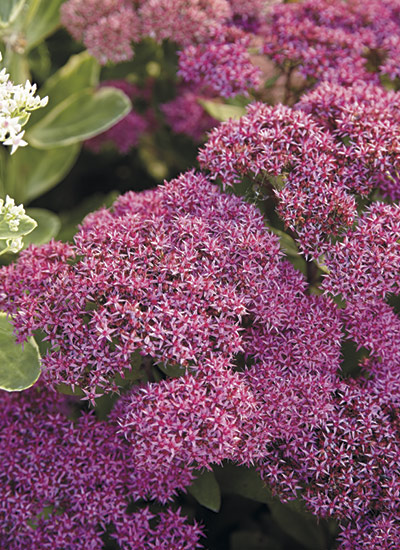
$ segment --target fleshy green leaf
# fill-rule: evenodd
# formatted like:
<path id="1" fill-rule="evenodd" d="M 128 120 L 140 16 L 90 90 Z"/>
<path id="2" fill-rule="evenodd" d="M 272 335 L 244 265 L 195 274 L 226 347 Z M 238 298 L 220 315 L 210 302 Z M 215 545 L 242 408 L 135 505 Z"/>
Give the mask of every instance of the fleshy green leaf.
<path id="1" fill-rule="evenodd" d="M 203 107 L 208 114 L 217 120 L 222 122 L 226 121 L 230 119 L 238 119 L 247 113 L 245 107 L 235 105 L 231 105 L 212 101 L 208 100 L 199 100 L 199 102 Z"/>
<path id="2" fill-rule="evenodd" d="M 74 94 L 88 88 L 94 88 L 99 84 L 100 66 L 96 59 L 89 55 L 88 51 L 84 51 L 76 55 L 70 57 L 67 63 L 49 78 L 46 81 L 39 91 L 40 97 L 49 96 L 49 102 L 47 106 L 32 113 L 32 120 L 37 121 L 39 116 L 42 118 L 50 112 L 59 104 L 70 97 Z"/>
<path id="3" fill-rule="evenodd" d="M 60 12 L 60 7 L 64 0 L 30 0 L 26 16 L 23 24 L 23 28 L 27 45 L 27 49 L 30 50 L 55 31 L 59 24 Z"/>
<path id="4" fill-rule="evenodd" d="M 13 331 L 13 327 L 6 317 L 6 313 L 0 312 L 0 389 L 8 391 L 20 391 L 31 387 L 38 379 L 40 375 L 40 357 L 38 348 L 33 338 L 31 338 L 22 345 L 17 343 Z"/>
<path id="5" fill-rule="evenodd" d="M 268 504 L 271 499 L 271 494 L 264 484 L 257 471 L 253 468 L 247 468 L 243 466 L 235 466 L 232 464 L 224 464 L 224 466 L 216 468 L 215 471 L 216 477 L 223 492 L 230 494 L 235 494 L 260 502 Z"/>
<path id="6" fill-rule="evenodd" d="M 80 148 L 79 144 L 47 150 L 39 150 L 29 146 L 19 149 L 14 155 L 10 157 L 7 169 L 7 189 L 9 194 L 15 198 L 17 202 L 22 202 L 25 204 L 41 195 L 56 185 L 68 172 L 76 161 Z"/>
<path id="7" fill-rule="evenodd" d="M 298 501 L 293 501 L 283 504 L 277 498 L 273 497 L 269 489 L 265 486 L 258 473 L 254 468 L 238 467 L 231 464 L 227 464 L 222 467 L 215 469 L 216 476 L 223 492 L 230 494 L 236 494 L 260 502 L 267 504 L 276 523 L 284 532 L 306 547 L 315 550 L 324 550 L 326 543 L 323 527 L 317 523 L 317 519 L 310 513 L 306 511 L 304 506 Z"/>
<path id="8" fill-rule="evenodd" d="M 219 485 L 213 472 L 211 471 L 206 471 L 199 475 L 188 489 L 188 492 L 203 506 L 215 512 L 219 512 L 221 505 L 221 494 Z"/>
<path id="9" fill-rule="evenodd" d="M 24 214 L 26 215 L 21 216 L 18 228 L 14 231 L 10 230 L 8 222 L 4 220 L 0 220 L 0 239 L 12 239 L 23 236 L 27 235 L 35 230 L 37 226 L 37 222 L 28 215 Z"/>
<path id="10" fill-rule="evenodd" d="M 27 141 L 37 148 L 44 149 L 65 146 L 80 142 L 106 130 L 118 122 L 129 112 L 131 105 L 128 97 L 121 91 L 115 88 L 104 87 L 96 91 L 84 90 L 63 101 L 31 129 L 26 133 Z"/>
<path id="11" fill-rule="evenodd" d="M 60 220 L 58 216 L 49 210 L 38 208 L 29 208 L 25 211 L 36 220 L 38 224 L 36 229 L 34 231 L 24 238 L 24 243 L 27 247 L 30 244 L 40 245 L 49 242 L 52 238 L 56 237 L 61 226 Z"/>
<path id="12" fill-rule="evenodd" d="M 311 548 L 317 550 L 325 550 L 326 546 L 326 539 L 322 525 L 317 523 L 317 518 L 313 517 L 311 513 L 307 512 L 299 501 L 291 501 L 284 504 L 274 497 L 268 504 L 274 520 L 283 531 L 297 541 L 307 548 Z"/>
<path id="13" fill-rule="evenodd" d="M 25 3 L 25 0 L 0 0 L 0 27 L 5 27 L 11 24 L 18 16 Z"/>

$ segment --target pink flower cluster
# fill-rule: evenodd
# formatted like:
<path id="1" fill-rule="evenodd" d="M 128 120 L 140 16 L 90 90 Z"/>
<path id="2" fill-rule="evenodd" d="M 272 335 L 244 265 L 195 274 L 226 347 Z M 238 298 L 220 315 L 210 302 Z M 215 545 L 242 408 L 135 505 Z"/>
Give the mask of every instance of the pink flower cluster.
<path id="1" fill-rule="evenodd" d="M 340 164 L 340 176 L 346 187 L 359 194 L 366 195 L 374 188 L 378 188 L 386 196 L 393 200 L 400 200 L 400 138 L 400 93 L 386 90 L 377 85 L 360 83 L 347 87 L 329 83 L 323 83 L 309 93 L 302 96 L 296 107 L 311 115 L 314 121 L 335 138 L 337 149 L 337 160 Z"/>
<path id="2" fill-rule="evenodd" d="M 357 300 L 358 298 L 383 297 L 388 293 L 400 294 L 400 205 L 387 205 L 380 203 L 373 203 L 358 220 L 358 225 L 347 233 L 342 240 L 333 245 L 325 254 L 325 263 L 329 270 L 328 275 L 324 278 L 323 289 L 335 295 L 341 294 L 345 300 Z"/>
<path id="3" fill-rule="evenodd" d="M 304 251 L 308 254 L 320 251 L 328 235 L 335 235 L 344 227 L 349 227 L 353 223 L 356 210 L 355 202 L 338 176 L 337 163 L 335 154 L 337 147 L 331 135 L 320 128 L 308 114 L 280 105 L 273 107 L 260 103 L 254 103 L 248 107 L 247 114 L 237 121 L 228 121 L 212 131 L 206 144 L 199 154 L 200 163 L 210 170 L 212 178 L 220 177 L 224 185 L 232 185 L 237 182 L 246 174 L 259 179 L 263 185 L 279 187 L 274 191 L 280 202 L 279 211 L 287 226 L 296 231 Z"/>
<path id="4" fill-rule="evenodd" d="M 43 330 L 51 347 L 43 361 L 45 379 L 52 384 L 64 383 L 82 386 L 91 399 L 96 388 L 109 388 L 115 375 L 131 368 L 131 354 L 137 350 L 156 359 L 201 369 L 203 361 L 211 356 L 228 357 L 242 350 L 241 321 L 247 310 L 241 287 L 247 284 L 251 273 L 241 273 L 243 264 L 265 276 L 276 268 L 279 256 L 279 245 L 276 237 L 264 231 L 261 214 L 237 198 L 223 195 L 201 175 L 191 172 L 140 198 L 130 192 L 115 203 L 113 211 L 101 210 L 89 216 L 75 238 L 75 246 L 53 243 L 24 251 L 18 263 L 1 270 L 0 308 L 11 314 L 20 342 L 37 329 Z"/>
<path id="5" fill-rule="evenodd" d="M 223 97 L 230 97 L 242 93 L 247 94 L 249 88 L 257 88 L 261 83 L 261 73 L 259 69 L 252 65 L 248 50 L 250 43 L 250 37 L 237 27 L 218 28 L 210 40 L 202 44 L 189 46 L 179 53 L 179 69 L 178 74 L 186 81 L 194 85 L 204 87 Z"/>
<path id="6" fill-rule="evenodd" d="M 288 63 L 295 68 L 311 83 L 324 80 L 348 85 L 358 80 L 379 83 L 378 74 L 387 74 L 393 79 L 399 76 L 399 42 L 400 20 L 399 13 L 400 5 L 398 0 L 370 0 L 367 4 L 361 0 L 355 0 L 331 2 L 330 0 L 305 0 L 307 1 L 274 6 L 270 14 L 269 23 L 263 27 L 264 41 L 262 51 L 273 59 L 278 65 L 283 66 Z"/>
<path id="7" fill-rule="evenodd" d="M 265 187 L 275 187 L 275 195 L 279 201 L 278 211 L 287 226 L 296 232 L 304 254 L 317 256 L 326 250 L 327 237 L 339 235 L 342 230 L 351 227 L 356 215 L 356 203 L 353 193 L 365 195 L 377 188 L 394 200 L 400 194 L 399 175 L 399 93 L 386 91 L 379 87 L 362 83 L 346 88 L 336 84 L 324 83 L 301 99 L 294 109 L 280 105 L 273 107 L 260 103 L 253 103 L 247 109 L 247 114 L 236 121 L 231 120 L 214 129 L 199 155 L 200 164 L 209 169 L 212 179 L 221 178 L 223 185 L 234 185 L 246 174 Z"/>
<path id="8" fill-rule="evenodd" d="M 168 510 L 155 514 L 148 507 L 139 504 L 131 514 L 128 510 L 138 474 L 127 453 L 127 446 L 117 434 L 115 426 L 108 422 L 96 421 L 94 415 L 83 413 L 75 422 L 67 417 L 68 407 L 62 397 L 43 388 L 34 388 L 19 394 L 8 394 L 4 392 L 0 395 L 1 419 L 0 455 L 2 467 L 0 474 L 0 546 L 9 550 L 23 550 L 30 548 L 45 550 L 79 550 L 83 547 L 89 550 L 98 550 L 103 547 L 103 536 L 106 532 L 119 543 L 121 550 L 158 550 L 174 548 L 181 550 L 193 550 L 200 547 L 199 540 L 202 533 L 197 524 L 188 524 L 178 511 Z"/>
<path id="9" fill-rule="evenodd" d="M 243 8 L 239 9 L 236 2 L 232 7 L 227 0 L 214 0 L 205 2 L 200 0 L 180 0 L 172 2 L 168 0 L 142 0 L 138 3 L 128 0 L 89 0 L 83 4 L 78 0 L 68 0 L 61 8 L 61 21 L 76 40 L 83 42 L 91 54 L 102 63 L 123 61 L 133 57 L 132 43 L 149 36 L 160 42 L 166 39 L 173 41 L 183 49 L 180 53 L 180 73 L 185 80 L 204 89 L 209 89 L 227 97 L 240 93 L 246 93 L 249 88 L 257 87 L 260 83 L 260 71 L 252 64 L 248 50 L 254 26 L 258 28 L 255 13 L 261 2 L 253 2 L 251 14 L 243 15 Z"/>
<path id="10" fill-rule="evenodd" d="M 207 99 L 207 95 L 202 96 L 190 88 L 183 86 L 177 89 L 177 96 L 172 100 L 167 103 L 162 104 L 160 107 L 165 117 L 167 123 L 175 133 L 187 135 L 197 142 L 202 140 L 206 132 L 218 124 L 214 118 L 208 115 L 200 103 L 201 99 Z"/>
<path id="11" fill-rule="evenodd" d="M 39 328 L 51 345 L 44 359 L 44 382 L 51 385 L 61 382 L 82 387 L 89 399 L 114 387 L 113 378 L 129 367 L 132 354 L 138 350 L 163 366 L 167 374 L 174 365 L 182 366 L 182 376 L 135 387 L 119 399 L 107 422 L 98 422 L 85 414 L 73 424 L 51 409 L 52 396 L 44 395 L 49 407 L 35 405 L 31 416 L 25 409 L 36 390 L 4 399 L 6 474 L 31 466 L 24 453 L 38 457 L 38 474 L 20 477 L 27 484 L 29 495 L 5 477 L 2 507 L 7 510 L 18 504 L 11 523 L 22 528 L 22 540 L 9 525 L 5 535 L 18 549 L 38 536 L 42 547 L 57 547 L 59 521 L 69 526 L 66 536 L 79 537 L 83 521 L 96 547 L 107 523 L 115 525 L 110 534 L 125 548 L 133 548 L 143 536 L 149 548 L 196 548 L 200 531 L 170 511 L 161 514 L 155 528 L 148 507 L 127 515 L 126 498 L 168 501 L 192 483 L 195 468 L 208 468 L 225 460 L 256 466 L 262 477 L 284 500 L 302 494 L 309 508 L 320 517 L 336 517 L 342 525 L 342 547 L 392 549 L 400 533 L 396 500 L 400 488 L 398 415 L 400 404 L 400 320 L 382 298 L 386 292 L 399 289 L 398 207 L 374 204 L 342 240 L 346 245 L 331 245 L 325 259 L 329 271 L 324 282 L 326 294 L 311 296 L 304 276 L 284 259 L 276 237 L 266 229 L 260 212 L 233 195 L 224 195 L 201 174 L 190 172 L 151 192 L 127 194 L 117 200 L 112 210 L 101 209 L 86 218 L 72 246 L 54 242 L 24 251 L 16 264 L 0 269 L 0 307 L 9 313 L 20 341 Z M 367 350 L 360 377 L 343 381 L 341 346 L 346 337 Z M 338 288 L 348 300 L 342 309 L 327 293 Z M 293 111 L 293 120 L 300 121 L 294 131 L 300 136 L 305 113 Z M 76 504 L 75 500 L 86 487 L 86 479 L 92 489 Z M 87 520 L 81 508 L 99 507 Z M 294 146 L 287 154 L 295 164 L 299 151 Z M 20 436 L 7 435 L 7 430 L 22 431 Z M 32 520 L 44 528 L 30 529 Z M 109 495 L 99 504 L 99 492 Z"/>
<path id="12" fill-rule="evenodd" d="M 83 2 L 76 0 L 70 0 L 61 6 L 61 20 L 75 39 L 84 43 L 91 54 L 103 64 L 109 61 L 116 63 L 130 59 L 133 55 L 131 43 L 140 39 L 140 21 L 129 0 L 87 0 Z"/>

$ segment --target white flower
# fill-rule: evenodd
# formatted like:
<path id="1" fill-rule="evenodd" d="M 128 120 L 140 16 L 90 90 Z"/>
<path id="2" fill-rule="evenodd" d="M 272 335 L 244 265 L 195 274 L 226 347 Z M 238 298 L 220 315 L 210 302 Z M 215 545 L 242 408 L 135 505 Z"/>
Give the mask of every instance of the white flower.
<path id="1" fill-rule="evenodd" d="M 23 131 L 19 133 L 20 134 L 10 136 L 10 137 L 3 142 L 4 145 L 11 145 L 12 147 L 11 151 L 11 155 L 19 148 L 17 147 L 22 147 L 28 145 L 28 143 L 24 140 L 22 138 L 24 134 L 24 131 Z"/>
<path id="2" fill-rule="evenodd" d="M 0 198 L 0 221 L 2 217 L 8 224 L 10 231 L 17 231 L 19 226 L 20 221 L 22 217 L 25 213 L 25 210 L 22 204 L 18 205 L 15 205 L 15 201 L 7 195 L 5 202 Z"/>
<path id="3" fill-rule="evenodd" d="M 8 249 L 9 252 L 16 253 L 20 251 L 23 247 L 23 241 L 22 237 L 17 237 L 17 238 L 6 240 Z"/>
<path id="4" fill-rule="evenodd" d="M 27 122 L 32 111 L 47 105 L 48 97 L 41 98 L 34 95 L 36 91 L 36 85 L 26 81 L 25 85 L 14 85 L 9 79 L 9 74 L 6 73 L 6 69 L 0 70 L 0 143 L 12 146 L 11 155 L 20 147 L 26 146 L 28 143 L 23 138 L 24 132 L 20 130 Z M 2 58 L 0 52 L 0 62 Z"/>

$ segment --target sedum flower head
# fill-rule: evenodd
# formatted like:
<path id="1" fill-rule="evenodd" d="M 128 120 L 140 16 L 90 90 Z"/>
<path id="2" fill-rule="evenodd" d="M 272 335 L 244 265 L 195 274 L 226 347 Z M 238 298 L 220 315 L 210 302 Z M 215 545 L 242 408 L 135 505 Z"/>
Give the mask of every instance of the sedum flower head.
<path id="1" fill-rule="evenodd" d="M 143 194 L 129 193 L 117 200 L 112 211 L 101 210 L 88 216 L 77 235 L 73 246 L 54 242 L 24 251 L 18 263 L 1 270 L 2 292 L 0 298 L 1 308 L 11 314 L 21 342 L 36 329 L 44 330 L 51 347 L 43 359 L 44 376 L 49 383 L 78 384 L 90 393 L 97 387 L 110 390 L 112 377 L 131 367 L 132 352 L 138 351 L 159 361 L 170 362 L 195 370 L 202 369 L 203 361 L 212 357 L 229 358 L 234 353 L 242 351 L 242 320 L 247 312 L 248 300 L 245 294 L 259 276 L 262 281 L 278 276 L 280 254 L 278 238 L 265 229 L 261 214 L 252 206 L 233 196 L 224 195 L 201 174 L 189 172 L 157 189 Z"/>
<path id="2" fill-rule="evenodd" d="M 100 550 L 104 545 L 102 537 L 107 533 L 119 542 L 121 550 L 155 550 L 175 548 L 183 550 L 190 550 L 200 547 L 199 540 L 202 534 L 198 524 L 188 524 L 178 511 L 168 510 L 153 514 L 147 505 L 139 502 L 134 512 L 129 512 L 136 483 L 141 481 L 129 456 L 127 443 L 117 434 L 117 426 L 110 422 L 98 421 L 93 414 L 84 413 L 74 421 L 67 417 L 72 410 L 65 398 L 42 387 L 19 393 L 2 392 L 0 396 L 0 458 L 2 465 L 0 476 L 0 546 L 9 550 L 23 550 L 30 548 L 45 550 L 79 550 L 84 547 L 90 550 Z"/>

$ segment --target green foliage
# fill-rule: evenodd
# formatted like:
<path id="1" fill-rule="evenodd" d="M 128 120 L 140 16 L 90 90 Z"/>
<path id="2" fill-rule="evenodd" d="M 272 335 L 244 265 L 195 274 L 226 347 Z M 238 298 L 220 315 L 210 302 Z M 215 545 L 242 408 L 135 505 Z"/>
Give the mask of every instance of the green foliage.
<path id="1" fill-rule="evenodd" d="M 199 102 L 203 107 L 208 114 L 217 120 L 222 122 L 226 121 L 230 119 L 238 119 L 246 113 L 246 110 L 244 106 L 226 104 L 224 103 L 208 100 L 199 100 Z"/>
<path id="2" fill-rule="evenodd" d="M 0 215 L 0 240 L 12 239 L 25 236 L 32 232 L 37 226 L 37 222 L 28 215 L 24 215 L 20 216 L 19 220 L 20 219 L 18 228 L 14 230 L 11 230 L 7 221 Z"/>
<path id="3" fill-rule="evenodd" d="M 57 236 L 61 226 L 60 220 L 58 216 L 49 210 L 38 208 L 28 208 L 27 211 L 29 215 L 33 216 L 38 223 L 38 226 L 28 236 L 24 238 L 24 242 L 26 245 L 33 244 L 38 245 L 46 243 Z"/>
<path id="4" fill-rule="evenodd" d="M 28 7 L 24 20 L 23 25 L 24 34 L 26 42 L 26 46 L 27 52 L 36 46 L 48 36 L 54 32 L 59 25 L 60 14 L 59 13 L 60 7 L 64 0 L 29 0 Z"/>
<path id="5" fill-rule="evenodd" d="M 213 471 L 205 471 L 199 475 L 188 489 L 188 492 L 203 506 L 215 512 L 219 512 L 221 505 L 221 493 L 220 488 Z"/>
<path id="6" fill-rule="evenodd" d="M 9 26 L 14 22 L 20 13 L 25 4 L 25 0 L 1 0 L 0 5 L 0 28 Z"/>
<path id="7" fill-rule="evenodd" d="M 37 120 L 43 118 L 58 105 L 72 95 L 88 88 L 94 89 L 99 83 L 100 67 L 98 62 L 85 51 L 75 55 L 71 56 L 67 63 L 52 75 L 38 91 L 41 96 L 49 96 L 49 104 L 43 109 L 34 113 L 31 120 Z"/>
<path id="8" fill-rule="evenodd" d="M 21 148 L 8 160 L 6 189 L 8 194 L 14 197 L 17 202 L 22 202 L 26 204 L 40 196 L 56 185 L 69 171 L 77 159 L 80 149 L 80 145 L 76 143 L 65 147 L 61 147 L 44 150 L 40 150 L 30 146 Z"/>
<path id="9" fill-rule="evenodd" d="M 327 536 L 322 522 L 318 524 L 317 520 L 311 513 L 307 512 L 303 504 L 297 500 L 288 502 L 284 504 L 280 502 L 278 498 L 274 497 L 268 488 L 265 486 L 258 473 L 254 468 L 238 467 L 231 464 L 227 464 L 215 470 L 216 476 L 223 493 L 230 494 L 236 494 L 255 501 L 267 504 L 274 521 L 282 531 L 308 549 L 319 550 L 325 550 L 327 542 L 326 541 Z"/>
<path id="10" fill-rule="evenodd" d="M 38 348 L 33 338 L 30 339 L 22 345 L 16 343 L 12 325 L 8 320 L 5 313 L 0 312 L 0 389 L 8 391 L 20 391 L 31 387 L 38 379 L 40 375 L 40 356 Z"/>
<path id="11" fill-rule="evenodd" d="M 26 133 L 27 139 L 34 146 L 41 149 L 49 149 L 78 143 L 105 131 L 115 124 L 129 112 L 131 105 L 127 96 L 121 91 L 115 88 L 102 88 L 96 91 L 86 90 L 78 92 L 62 102 L 39 122 Z"/>

